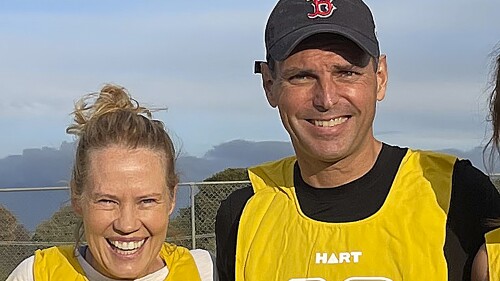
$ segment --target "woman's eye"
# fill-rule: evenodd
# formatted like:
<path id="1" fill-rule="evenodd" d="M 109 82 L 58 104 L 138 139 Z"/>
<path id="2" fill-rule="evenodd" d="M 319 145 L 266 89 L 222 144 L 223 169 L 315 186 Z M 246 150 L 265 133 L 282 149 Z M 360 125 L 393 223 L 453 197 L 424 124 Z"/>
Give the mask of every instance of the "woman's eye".
<path id="1" fill-rule="evenodd" d="M 116 201 L 109 199 L 99 199 L 96 201 L 96 205 L 106 209 L 111 209 L 115 208 L 115 207 L 117 203 Z"/>
<path id="2" fill-rule="evenodd" d="M 156 203 L 156 200 L 154 199 L 143 199 L 141 202 L 144 204 L 151 204 Z"/>

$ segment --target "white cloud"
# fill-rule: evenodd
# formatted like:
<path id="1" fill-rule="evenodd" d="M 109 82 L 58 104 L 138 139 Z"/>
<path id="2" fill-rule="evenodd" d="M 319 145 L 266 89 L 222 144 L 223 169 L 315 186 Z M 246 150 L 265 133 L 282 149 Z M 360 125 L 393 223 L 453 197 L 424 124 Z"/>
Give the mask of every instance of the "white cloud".
<path id="1" fill-rule="evenodd" d="M 169 1 L 157 1 L 139 5 L 132 2 L 112 1 L 107 4 L 97 1 L 60 4 L 56 1 L 46 1 L 37 8 L 24 1 L 25 7 L 0 10 L 0 52 L 4 54 L 0 68 L 0 116 L 5 120 L 20 118 L 53 118 L 55 127 L 66 123 L 74 101 L 85 93 L 98 90 L 103 83 L 114 82 L 127 87 L 135 98 L 155 106 L 169 106 L 169 111 L 163 116 L 191 151 L 201 151 L 223 141 L 240 138 L 253 140 L 286 139 L 286 134 L 281 127 L 277 113 L 269 108 L 260 85 L 259 77 L 252 74 L 252 60 L 264 58 L 263 33 L 266 19 L 275 1 L 262 0 L 242 3 L 223 0 L 218 2 L 194 1 L 189 9 L 180 4 L 174 5 Z M 444 143 L 448 134 L 461 143 L 474 143 L 482 134 L 484 109 L 482 104 L 487 76 L 488 54 L 500 37 L 500 19 L 496 15 L 500 4 L 497 0 L 460 1 L 419 1 L 369 0 L 379 27 L 382 50 L 388 54 L 390 84 L 387 100 L 380 104 L 377 128 L 381 131 L 401 131 L 383 137 L 398 137 L 397 141 L 403 144 L 418 140 L 423 143 Z M 47 130 L 51 136 L 23 135 L 19 137 L 52 142 L 62 137 Z M 7 121 L 0 129 L 9 130 Z"/>

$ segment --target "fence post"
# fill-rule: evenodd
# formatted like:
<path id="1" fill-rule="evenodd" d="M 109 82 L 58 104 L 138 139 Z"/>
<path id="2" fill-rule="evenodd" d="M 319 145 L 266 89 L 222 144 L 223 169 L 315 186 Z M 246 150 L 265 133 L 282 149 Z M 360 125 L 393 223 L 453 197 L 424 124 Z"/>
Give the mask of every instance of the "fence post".
<path id="1" fill-rule="evenodd" d="M 196 236 L 195 217 L 195 204 L 194 189 L 195 185 L 194 184 L 190 184 L 190 190 L 191 210 L 191 225 L 192 245 L 192 249 L 195 249 L 196 247 Z"/>

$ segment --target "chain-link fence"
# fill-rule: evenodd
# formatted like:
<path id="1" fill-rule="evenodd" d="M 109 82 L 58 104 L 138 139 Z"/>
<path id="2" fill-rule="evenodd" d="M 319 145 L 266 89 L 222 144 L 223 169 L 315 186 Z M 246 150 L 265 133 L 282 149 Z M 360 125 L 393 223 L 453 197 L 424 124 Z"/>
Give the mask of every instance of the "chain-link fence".
<path id="1" fill-rule="evenodd" d="M 16 203 L 19 210 L 23 209 L 29 212 L 31 208 L 36 210 L 36 206 L 32 206 L 22 198 L 34 197 L 42 198 L 47 193 L 59 192 L 61 197 L 65 197 L 50 218 L 40 222 L 31 230 L 13 214 L 14 212 L 0 205 L 0 280 L 5 280 L 10 272 L 25 258 L 32 255 L 35 250 L 57 245 L 75 243 L 75 233 L 79 220 L 73 213 L 67 197 L 68 187 L 59 187 L 49 188 L 16 188 L 0 189 L 0 197 L 5 197 L 4 195 L 16 193 Z M 249 181 L 236 181 L 232 182 L 217 182 L 185 183 L 179 184 L 176 209 L 170 219 L 167 241 L 190 248 L 202 248 L 215 253 L 215 216 L 221 201 L 227 197 L 232 191 L 249 185 Z M 48 196 L 54 197 L 56 195 L 48 194 Z"/>

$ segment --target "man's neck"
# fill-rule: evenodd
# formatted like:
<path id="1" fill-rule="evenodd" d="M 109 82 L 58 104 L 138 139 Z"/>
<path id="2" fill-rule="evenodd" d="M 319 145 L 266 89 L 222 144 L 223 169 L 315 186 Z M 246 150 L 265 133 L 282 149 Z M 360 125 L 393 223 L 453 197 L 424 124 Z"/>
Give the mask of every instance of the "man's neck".
<path id="1" fill-rule="evenodd" d="M 304 181 L 311 186 L 319 188 L 328 188 L 340 186 L 353 181 L 364 176 L 367 172 L 371 170 L 375 163 L 382 148 L 382 143 L 376 140 L 375 140 L 368 145 L 363 150 L 333 162 L 316 161 L 303 158 L 297 155 L 297 160 L 301 171 L 301 175 Z"/>

